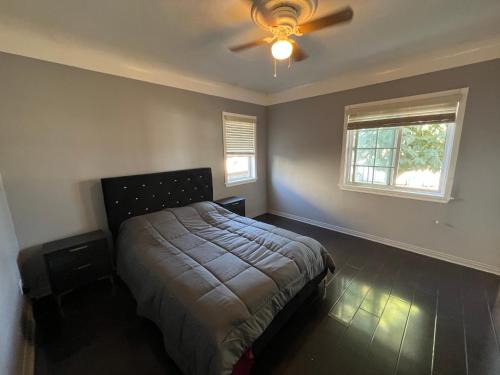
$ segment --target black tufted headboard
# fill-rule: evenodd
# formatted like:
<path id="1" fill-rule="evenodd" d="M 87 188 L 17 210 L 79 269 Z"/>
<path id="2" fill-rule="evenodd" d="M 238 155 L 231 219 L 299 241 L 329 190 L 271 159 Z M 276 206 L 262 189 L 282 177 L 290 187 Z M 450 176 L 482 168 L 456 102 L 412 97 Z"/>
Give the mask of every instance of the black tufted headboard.
<path id="1" fill-rule="evenodd" d="M 115 238 L 122 222 L 131 217 L 161 210 L 165 208 L 184 206 L 191 203 L 203 201 L 213 201 L 212 173 L 210 168 L 184 170 L 108 178 L 101 179 L 104 200 L 109 228 Z"/>

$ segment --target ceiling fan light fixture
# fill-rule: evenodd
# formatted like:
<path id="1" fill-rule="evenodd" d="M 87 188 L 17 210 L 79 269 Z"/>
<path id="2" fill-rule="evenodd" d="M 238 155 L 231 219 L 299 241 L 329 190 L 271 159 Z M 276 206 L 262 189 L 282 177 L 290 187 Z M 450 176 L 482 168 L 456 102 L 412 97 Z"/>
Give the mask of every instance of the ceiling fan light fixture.
<path id="1" fill-rule="evenodd" d="M 286 39 L 282 39 L 277 41 L 272 45 L 271 50 L 272 54 L 275 59 L 280 60 L 288 59 L 291 55 L 293 51 L 293 46 L 291 42 Z"/>

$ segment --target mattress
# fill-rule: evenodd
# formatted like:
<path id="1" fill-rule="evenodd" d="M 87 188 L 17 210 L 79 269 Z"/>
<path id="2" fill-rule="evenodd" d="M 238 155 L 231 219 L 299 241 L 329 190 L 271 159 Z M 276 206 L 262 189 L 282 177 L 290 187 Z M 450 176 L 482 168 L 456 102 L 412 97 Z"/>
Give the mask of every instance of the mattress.
<path id="1" fill-rule="evenodd" d="M 263 332 L 277 314 L 304 286 L 327 268 L 333 271 L 334 267 L 333 261 L 321 244 L 315 240 L 277 227 L 237 215 L 211 202 L 199 202 L 184 207 L 168 209 L 131 218 L 122 223 L 117 240 L 117 272 L 129 287 L 137 302 L 137 313 L 151 320 L 162 330 L 166 350 L 185 374 L 231 374 L 234 365 L 242 355 Z"/>

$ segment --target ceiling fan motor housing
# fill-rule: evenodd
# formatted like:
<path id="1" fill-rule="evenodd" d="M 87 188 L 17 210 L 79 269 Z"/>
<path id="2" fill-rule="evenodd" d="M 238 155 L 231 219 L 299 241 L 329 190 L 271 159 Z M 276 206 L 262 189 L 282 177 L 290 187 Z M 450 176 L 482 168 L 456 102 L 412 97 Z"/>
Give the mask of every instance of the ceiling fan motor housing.
<path id="1" fill-rule="evenodd" d="M 293 29 L 297 24 L 297 19 L 298 15 L 296 9 L 288 5 L 284 5 L 272 10 L 272 17 L 278 21 L 279 26 L 285 26 L 289 27 Z"/>
<path id="2" fill-rule="evenodd" d="M 348 6 L 313 20 L 309 20 L 314 14 L 317 8 L 318 0 L 252 0 L 251 16 L 255 24 L 256 24 L 268 32 L 272 33 L 272 36 L 260 38 L 251 42 L 242 44 L 229 48 L 233 52 L 238 52 L 263 45 L 267 45 L 272 44 L 271 50 L 272 56 L 276 59 L 281 60 L 288 59 L 297 62 L 307 59 L 307 53 L 302 50 L 294 36 L 299 37 L 305 34 L 309 34 L 313 32 L 351 21 L 353 17 L 353 12 L 352 7 Z"/>
<path id="3" fill-rule="evenodd" d="M 251 11 L 253 21 L 259 26 L 272 32 L 276 37 L 283 38 L 296 32 L 298 25 L 311 18 L 316 10 L 317 6 L 317 0 L 262 0 L 258 3 L 254 2 Z M 276 22 L 272 25 L 265 21 L 270 17 Z M 263 15 L 262 11 L 266 12 L 267 16 Z"/>

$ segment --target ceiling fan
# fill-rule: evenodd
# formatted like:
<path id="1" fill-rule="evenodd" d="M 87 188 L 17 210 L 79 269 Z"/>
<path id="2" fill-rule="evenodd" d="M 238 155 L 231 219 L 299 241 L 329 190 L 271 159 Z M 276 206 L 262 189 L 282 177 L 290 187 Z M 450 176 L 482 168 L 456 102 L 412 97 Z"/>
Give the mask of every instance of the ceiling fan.
<path id="1" fill-rule="evenodd" d="M 317 8 L 318 0 L 246 0 L 252 3 L 251 11 L 251 15 L 254 22 L 261 27 L 273 35 L 246 43 L 230 47 L 229 50 L 233 52 L 238 52 L 258 46 L 271 44 L 271 53 L 275 60 L 283 60 L 288 59 L 297 62 L 307 59 L 307 55 L 298 44 L 294 37 L 298 37 L 326 28 L 350 21 L 353 17 L 353 10 L 349 6 L 314 20 L 310 20 Z"/>

